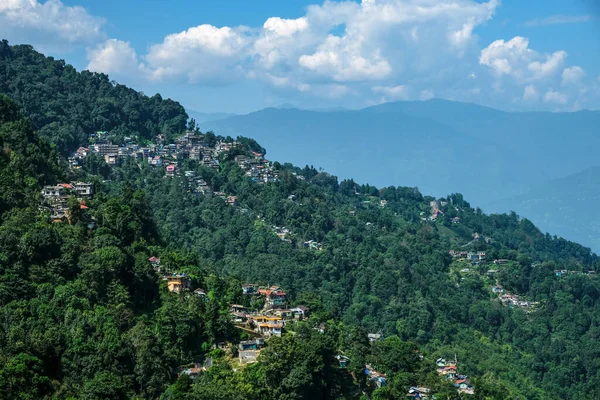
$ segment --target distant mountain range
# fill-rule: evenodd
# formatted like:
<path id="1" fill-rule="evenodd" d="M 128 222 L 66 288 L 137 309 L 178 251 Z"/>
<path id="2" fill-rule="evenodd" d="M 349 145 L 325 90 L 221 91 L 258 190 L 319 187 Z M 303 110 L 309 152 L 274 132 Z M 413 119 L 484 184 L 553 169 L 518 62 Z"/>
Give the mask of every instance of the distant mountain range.
<path id="1" fill-rule="evenodd" d="M 592 167 L 582 172 L 563 178 L 552 180 L 540 185 L 536 186 L 524 194 L 492 203 L 485 207 L 485 211 L 498 212 L 504 212 L 512 210 L 531 219 L 542 231 L 552 232 L 583 244 L 593 249 L 597 252 L 600 251 L 600 211 L 598 207 L 600 203 L 600 167 Z"/>
<path id="2" fill-rule="evenodd" d="M 194 118 L 197 124 L 202 124 L 206 122 L 211 121 L 219 120 L 235 116 L 237 114 L 220 112 L 214 113 L 206 113 L 193 110 L 189 109 L 185 109 L 190 118 Z"/>
<path id="3" fill-rule="evenodd" d="M 471 203 L 493 205 L 492 210 L 510 211 L 501 204 L 517 206 L 516 196 L 534 193 L 544 182 L 578 173 L 598 164 L 597 149 L 600 144 L 600 112 L 584 111 L 569 113 L 528 112 L 524 113 L 506 112 L 473 104 L 434 99 L 422 102 L 401 102 L 387 103 L 359 110 L 302 110 L 290 108 L 269 108 L 245 115 L 231 116 L 203 123 L 202 128 L 224 135 L 253 137 L 261 143 L 268 143 L 270 159 L 290 161 L 295 164 L 308 163 L 331 172 L 342 178 L 352 177 L 359 182 L 383 186 L 394 185 L 417 186 L 425 193 L 443 196 L 455 191 L 462 192 Z M 591 246 L 595 242 L 567 235 L 571 232 L 552 226 L 552 232 Z M 572 226 L 590 221 L 573 221 Z M 521 213 L 539 223 L 527 214 L 530 210 Z"/>

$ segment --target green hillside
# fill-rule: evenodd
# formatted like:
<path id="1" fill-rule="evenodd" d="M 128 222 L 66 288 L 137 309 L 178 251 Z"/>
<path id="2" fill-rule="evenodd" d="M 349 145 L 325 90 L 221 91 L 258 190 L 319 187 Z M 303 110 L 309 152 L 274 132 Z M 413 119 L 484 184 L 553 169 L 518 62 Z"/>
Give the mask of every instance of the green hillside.
<path id="1" fill-rule="evenodd" d="M 72 151 L 82 144 L 87 144 L 88 134 L 98 131 L 110 131 L 116 136 L 124 137 L 135 134 L 141 138 L 150 139 L 160 133 L 172 135 L 183 130 L 188 118 L 183 107 L 178 103 L 169 99 L 165 100 L 158 94 L 150 97 L 110 80 L 107 75 L 87 71 L 79 72 L 63 61 L 44 56 L 26 45 L 11 46 L 5 40 L 0 42 L 0 91 L 14 99 L 23 109 L 40 135 L 47 137 L 64 152 Z"/>
<path id="2" fill-rule="evenodd" d="M 598 327 L 600 323 L 600 281 L 588 271 L 599 269 L 599 258 L 586 247 L 542 233 L 528 220 L 512 215 L 485 215 L 457 194 L 435 199 L 409 187 L 378 187 L 338 178 L 309 166 L 303 168 L 264 160 L 262 147 L 253 140 L 203 134 L 191 124 L 187 133 L 181 123 L 158 122 L 164 106 L 177 103 L 147 101 L 145 114 L 132 113 L 118 93 L 136 93 L 109 83 L 117 100 L 104 128 L 89 126 L 72 114 L 57 112 L 54 120 L 77 125 L 80 133 L 51 135 L 34 111 L 34 103 L 69 105 L 59 92 L 38 91 L 34 102 L 28 96 L 0 97 L 0 187 L 0 399 L 360 399 L 398 399 L 420 390 L 437 398 L 510 399 L 594 398 L 600 395 Z M 26 46 L 4 47 L 0 54 L 22 54 L 0 59 L 13 77 L 28 73 L 32 82 L 50 83 L 64 72 L 32 67 L 52 62 Z M 86 143 L 90 132 L 108 129 L 108 141 L 124 144 L 113 164 L 109 154 L 80 154 L 70 168 L 61 156 Z M 239 324 L 239 309 L 251 310 L 243 318 L 270 318 L 283 325 L 283 335 L 261 331 L 260 324 Z M 266 335 L 266 342 L 255 363 L 242 363 L 242 342 Z M 301 317 L 286 319 L 267 307 L 276 293 L 285 298 L 279 313 L 308 309 Z M 263 287 L 262 294 L 250 295 L 243 292 L 247 284 Z M 82 195 L 76 187 L 93 184 L 94 195 Z M 66 67 L 76 80 L 92 76 Z M 99 103 L 99 91 L 88 92 L 90 104 Z M 199 159 L 190 156 L 197 149 L 204 151 Z M 165 133 L 165 141 L 153 139 L 157 133 Z M 45 137 L 51 138 L 58 148 L 53 150 Z M 139 125 L 154 128 L 137 132 Z M 5 83 L 15 88 L 15 77 Z"/>

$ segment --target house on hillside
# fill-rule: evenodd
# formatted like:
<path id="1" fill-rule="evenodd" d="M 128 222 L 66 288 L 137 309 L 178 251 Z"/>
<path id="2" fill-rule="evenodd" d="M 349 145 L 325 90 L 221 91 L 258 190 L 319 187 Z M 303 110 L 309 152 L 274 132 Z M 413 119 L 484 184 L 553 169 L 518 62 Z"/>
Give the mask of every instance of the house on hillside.
<path id="1" fill-rule="evenodd" d="M 94 193 L 94 186 L 92 183 L 88 182 L 73 182 L 71 185 L 73 190 L 79 198 L 87 198 L 91 197 Z"/>
<path id="2" fill-rule="evenodd" d="M 407 398 L 412 399 L 428 399 L 431 389 L 424 387 L 410 387 L 407 396 Z"/>
<path id="3" fill-rule="evenodd" d="M 264 339 L 256 339 L 254 340 L 243 341 L 238 344 L 238 356 L 240 364 L 248 364 L 256 362 L 262 348 L 264 347 L 265 343 Z"/>
<path id="4" fill-rule="evenodd" d="M 309 312 L 309 308 L 303 305 L 299 305 L 291 309 L 291 311 L 293 314 L 295 319 L 303 319 L 307 317 Z"/>
<path id="5" fill-rule="evenodd" d="M 239 205 L 238 201 L 237 196 L 228 196 L 225 201 L 226 201 L 226 203 L 232 206 L 237 206 Z"/>
<path id="6" fill-rule="evenodd" d="M 382 387 L 386 385 L 386 375 L 382 373 L 380 373 L 374 370 L 371 366 L 372 365 L 367 364 L 365 367 L 365 374 L 367 375 L 369 383 L 373 384 L 378 388 Z"/>
<path id="7" fill-rule="evenodd" d="M 193 367 L 183 369 L 178 375 L 179 376 L 183 375 L 183 374 L 187 375 L 193 380 L 195 380 L 200 374 L 204 369 L 199 365 L 201 364 L 195 364 L 195 366 Z"/>
<path id="8" fill-rule="evenodd" d="M 379 333 L 368 333 L 367 338 L 368 336 L 369 341 L 372 342 L 377 341 L 382 339 L 382 335 Z"/>
<path id="9" fill-rule="evenodd" d="M 335 356 L 338 362 L 338 366 L 341 368 L 346 368 L 348 365 L 350 361 L 350 359 L 344 355 L 343 355 L 340 354 Z"/>
<path id="10" fill-rule="evenodd" d="M 206 290 L 200 289 L 202 288 L 198 288 L 194 290 L 194 295 L 198 296 L 199 297 L 205 301 L 208 301 L 209 299 L 205 291 Z"/>
<path id="11" fill-rule="evenodd" d="M 472 265 L 480 264 L 481 262 L 485 261 L 486 253 L 481 251 L 479 252 L 468 252 L 467 257 L 468 261 L 470 261 Z"/>
<path id="12" fill-rule="evenodd" d="M 243 284 L 242 287 L 242 291 L 244 295 L 253 295 L 257 293 L 258 289 L 258 285 L 254 284 Z"/>
<path id="13" fill-rule="evenodd" d="M 42 194 L 45 199 L 59 198 L 66 195 L 68 190 L 72 189 L 72 186 L 69 184 L 59 184 L 55 185 L 47 185 L 43 187 Z"/>
<path id="14" fill-rule="evenodd" d="M 190 289 L 191 281 L 183 274 L 175 274 L 171 275 L 163 276 L 163 280 L 167 281 L 167 285 L 170 292 L 179 293 Z"/>
<path id="15" fill-rule="evenodd" d="M 118 161 L 118 157 L 116 153 L 110 153 L 105 155 L 104 156 L 104 157 L 106 164 L 111 165 L 117 165 Z"/>
<path id="16" fill-rule="evenodd" d="M 166 175 L 167 177 L 171 177 L 175 176 L 176 166 L 172 164 L 171 164 L 166 167 Z"/>
<path id="17" fill-rule="evenodd" d="M 154 256 L 153 256 L 148 259 L 148 260 L 152 266 L 155 271 L 160 271 L 160 258 L 158 258 Z"/>
<path id="18" fill-rule="evenodd" d="M 262 335 L 266 337 L 270 337 L 274 336 L 281 337 L 282 333 L 283 324 L 281 323 L 259 323 L 258 326 L 258 332 L 262 334 Z"/>

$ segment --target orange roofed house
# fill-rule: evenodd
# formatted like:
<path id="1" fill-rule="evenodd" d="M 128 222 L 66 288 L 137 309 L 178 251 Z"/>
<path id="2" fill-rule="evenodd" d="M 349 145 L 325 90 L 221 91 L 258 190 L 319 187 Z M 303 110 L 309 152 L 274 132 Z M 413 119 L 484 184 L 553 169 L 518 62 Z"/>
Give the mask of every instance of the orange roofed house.
<path id="1" fill-rule="evenodd" d="M 170 292 L 179 293 L 183 291 L 189 290 L 191 284 L 189 279 L 183 274 L 179 275 L 173 274 L 175 275 L 168 275 L 162 278 L 167 281 L 167 285 Z"/>

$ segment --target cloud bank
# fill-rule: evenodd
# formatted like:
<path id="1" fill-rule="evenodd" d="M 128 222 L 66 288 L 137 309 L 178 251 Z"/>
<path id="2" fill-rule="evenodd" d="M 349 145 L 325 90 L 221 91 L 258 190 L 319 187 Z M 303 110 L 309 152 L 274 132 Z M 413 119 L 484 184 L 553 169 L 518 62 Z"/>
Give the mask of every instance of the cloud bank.
<path id="1" fill-rule="evenodd" d="M 287 19 L 276 16 L 266 19 L 261 26 L 216 26 L 204 24 L 166 35 L 160 42 L 149 45 L 144 53 L 139 53 L 126 41 L 115 38 L 107 39 L 102 30 L 105 21 L 88 13 L 83 7 L 67 7 L 58 0 L 0 0 L 0 35 L 42 45 L 84 46 L 87 50 L 87 69 L 110 74 L 114 78 L 144 85 L 176 83 L 216 87 L 256 81 L 281 97 L 310 101 L 351 102 L 364 105 L 397 100 L 421 100 L 436 97 L 493 104 L 511 104 L 515 107 L 563 109 L 587 104 L 582 93 L 589 75 L 579 66 L 569 65 L 567 52 L 559 48 L 549 53 L 537 52 L 526 37 L 500 38 L 490 43 L 481 43 L 477 33 L 494 15 L 500 5 L 499 0 L 390 0 L 330 1 L 309 6 L 298 18 Z M 526 23 L 531 26 L 588 21 L 589 16 L 553 16 Z"/>

